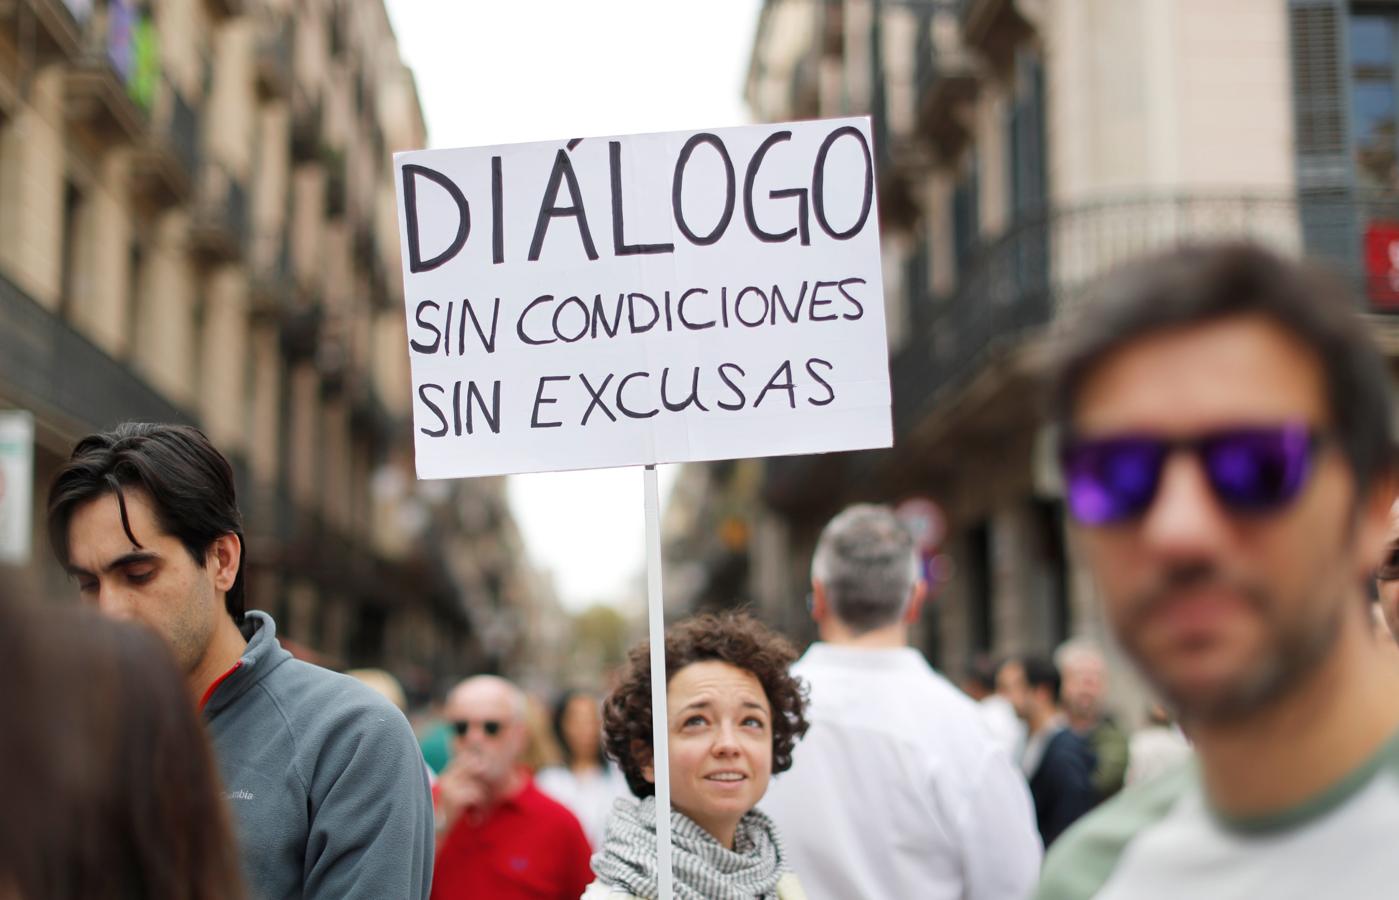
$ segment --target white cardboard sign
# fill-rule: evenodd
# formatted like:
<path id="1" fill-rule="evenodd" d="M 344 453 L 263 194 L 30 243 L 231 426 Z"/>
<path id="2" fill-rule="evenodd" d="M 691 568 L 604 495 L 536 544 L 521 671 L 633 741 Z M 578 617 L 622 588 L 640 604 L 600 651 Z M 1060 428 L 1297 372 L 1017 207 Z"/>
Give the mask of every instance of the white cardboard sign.
<path id="1" fill-rule="evenodd" d="M 867 117 L 399 154 L 395 158 L 419 477 L 445 478 L 889 447 L 892 433 L 872 141 Z"/>

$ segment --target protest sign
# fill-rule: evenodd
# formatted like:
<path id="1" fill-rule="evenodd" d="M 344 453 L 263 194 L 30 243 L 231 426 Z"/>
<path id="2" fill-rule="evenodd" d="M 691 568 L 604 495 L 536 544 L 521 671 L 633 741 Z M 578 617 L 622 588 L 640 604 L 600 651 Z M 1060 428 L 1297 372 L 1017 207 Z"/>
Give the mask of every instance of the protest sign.
<path id="1" fill-rule="evenodd" d="M 411 153 L 395 155 L 418 476 L 442 478 L 861 449 L 891 444 L 890 403 L 872 143 L 868 119 L 862 118 Z"/>

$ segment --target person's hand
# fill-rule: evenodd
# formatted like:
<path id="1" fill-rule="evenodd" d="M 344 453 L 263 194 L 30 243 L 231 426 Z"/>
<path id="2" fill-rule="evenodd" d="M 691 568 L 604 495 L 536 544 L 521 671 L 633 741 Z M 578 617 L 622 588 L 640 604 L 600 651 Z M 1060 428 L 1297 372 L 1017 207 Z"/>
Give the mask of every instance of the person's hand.
<path id="1" fill-rule="evenodd" d="M 449 828 L 465 812 L 479 813 L 484 811 L 490 801 L 490 792 L 484 779 L 481 762 L 470 754 L 457 754 L 438 777 L 438 802 L 445 828 Z"/>

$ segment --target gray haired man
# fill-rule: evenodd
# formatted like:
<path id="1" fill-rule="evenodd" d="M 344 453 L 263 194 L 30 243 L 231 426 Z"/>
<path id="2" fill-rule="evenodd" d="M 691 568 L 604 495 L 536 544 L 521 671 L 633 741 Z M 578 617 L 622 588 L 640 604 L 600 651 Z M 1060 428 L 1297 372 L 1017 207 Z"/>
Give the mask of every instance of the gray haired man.
<path id="1" fill-rule="evenodd" d="M 911 537 L 887 508 L 860 504 L 844 511 L 823 530 L 812 564 L 811 613 L 821 635 L 792 669 L 810 685 L 809 730 L 789 772 L 775 778 L 763 805 L 783 833 L 794 870 L 801 872 L 811 900 L 910 897 L 928 900 L 1024 897 L 1033 889 L 1042 852 L 1028 788 L 1008 756 L 987 733 L 976 705 L 932 668 L 908 642 L 908 629 L 920 613 L 925 591 Z"/>

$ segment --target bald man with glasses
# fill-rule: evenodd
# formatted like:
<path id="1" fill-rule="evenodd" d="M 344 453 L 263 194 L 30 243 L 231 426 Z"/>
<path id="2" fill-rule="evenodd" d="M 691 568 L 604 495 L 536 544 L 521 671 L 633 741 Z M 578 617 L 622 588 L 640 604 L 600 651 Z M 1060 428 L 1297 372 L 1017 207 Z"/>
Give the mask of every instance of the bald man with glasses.
<path id="1" fill-rule="evenodd" d="M 530 772 L 520 762 L 527 740 L 524 693 L 509 681 L 493 676 L 477 676 L 460 683 L 447 697 L 443 713 L 452 730 L 453 757 L 440 776 L 435 791 L 438 843 L 432 890 L 432 900 L 462 900 L 473 898 L 577 900 L 591 881 L 590 846 L 574 814 L 535 788 Z"/>
<path id="2" fill-rule="evenodd" d="M 1108 625 L 1137 667 L 1175 713 L 1196 747 L 1198 760 L 1121 793 L 1065 832 L 1046 859 L 1039 897 L 1162 900 L 1184 897 L 1393 897 L 1393 823 L 1399 820 L 1399 663 L 1373 637 L 1365 585 L 1382 557 L 1394 488 L 1390 376 L 1345 287 L 1311 267 L 1250 245 L 1191 246 L 1128 267 L 1106 279 L 1066 340 L 1054 395 L 1066 502 L 1077 548 L 1098 583 Z"/>

